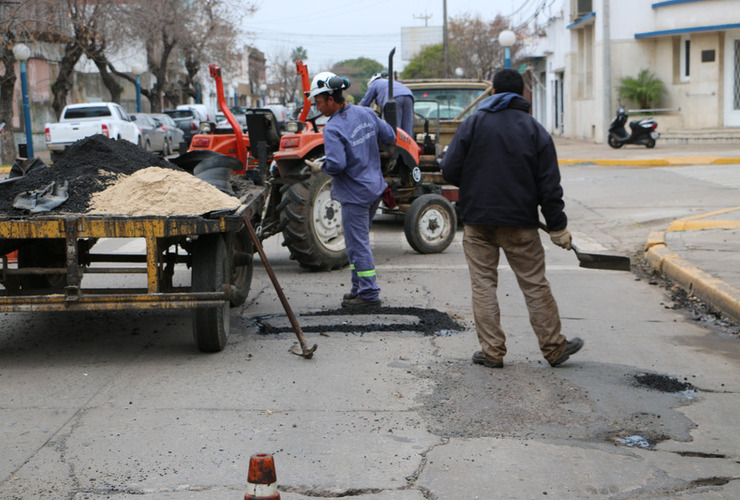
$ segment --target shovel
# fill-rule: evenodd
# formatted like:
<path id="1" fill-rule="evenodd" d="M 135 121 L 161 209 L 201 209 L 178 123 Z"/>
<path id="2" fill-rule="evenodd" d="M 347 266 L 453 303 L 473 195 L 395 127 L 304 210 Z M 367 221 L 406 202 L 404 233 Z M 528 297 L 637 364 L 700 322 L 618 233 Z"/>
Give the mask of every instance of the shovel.
<path id="1" fill-rule="evenodd" d="M 629 257 L 610 255 L 587 253 L 579 251 L 575 244 L 571 243 L 571 246 L 576 255 L 579 262 L 579 266 L 585 268 L 608 270 L 631 271 L 631 265 Z M 539 226 L 545 232 L 549 233 L 547 226 L 540 221 Z"/>

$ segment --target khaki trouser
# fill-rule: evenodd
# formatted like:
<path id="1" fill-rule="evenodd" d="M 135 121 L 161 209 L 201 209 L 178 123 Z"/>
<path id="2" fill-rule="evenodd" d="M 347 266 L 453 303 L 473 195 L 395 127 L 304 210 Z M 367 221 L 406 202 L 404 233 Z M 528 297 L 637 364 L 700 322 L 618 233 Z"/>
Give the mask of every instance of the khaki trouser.
<path id="1" fill-rule="evenodd" d="M 540 348 L 548 363 L 557 360 L 564 352 L 566 339 L 561 333 L 561 324 L 557 305 L 545 276 L 545 255 L 537 229 L 496 226 L 466 225 L 464 231 L 463 246 L 468 264 L 472 288 L 472 305 L 478 338 L 484 354 L 488 359 L 495 362 L 502 361 L 506 353 L 505 336 L 500 323 L 500 310 L 496 294 L 498 281 L 499 249 L 503 249 L 508 262 L 516 276 L 520 288 L 525 298 L 531 325 L 538 339 Z"/>

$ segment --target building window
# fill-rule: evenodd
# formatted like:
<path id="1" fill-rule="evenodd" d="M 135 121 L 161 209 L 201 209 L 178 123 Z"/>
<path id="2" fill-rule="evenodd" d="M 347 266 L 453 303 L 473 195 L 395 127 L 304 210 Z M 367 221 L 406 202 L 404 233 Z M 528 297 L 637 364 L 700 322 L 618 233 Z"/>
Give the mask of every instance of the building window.
<path id="1" fill-rule="evenodd" d="M 593 12 L 592 4 L 592 0 L 571 0 L 571 21 L 577 20 L 590 13 Z"/>
<path id="2" fill-rule="evenodd" d="M 683 36 L 685 37 L 681 37 L 680 44 L 680 56 L 679 60 L 680 68 L 680 81 L 684 82 L 688 82 L 690 79 L 690 57 L 691 41 L 689 37 Z"/>

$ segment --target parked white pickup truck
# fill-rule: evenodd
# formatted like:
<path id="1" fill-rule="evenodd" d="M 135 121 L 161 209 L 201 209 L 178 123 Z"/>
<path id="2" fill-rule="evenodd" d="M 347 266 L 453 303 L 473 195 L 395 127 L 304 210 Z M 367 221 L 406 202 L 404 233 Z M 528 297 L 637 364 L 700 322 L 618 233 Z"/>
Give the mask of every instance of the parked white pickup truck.
<path id="1" fill-rule="evenodd" d="M 98 102 L 100 103 L 71 104 L 65 107 L 62 112 L 58 123 L 47 123 L 45 126 L 46 144 L 51 153 L 52 162 L 58 159 L 66 147 L 81 139 L 97 134 L 102 134 L 117 140 L 124 139 L 136 144 L 140 144 L 140 131 L 136 124 L 131 121 L 128 114 L 121 106 L 115 103 Z"/>

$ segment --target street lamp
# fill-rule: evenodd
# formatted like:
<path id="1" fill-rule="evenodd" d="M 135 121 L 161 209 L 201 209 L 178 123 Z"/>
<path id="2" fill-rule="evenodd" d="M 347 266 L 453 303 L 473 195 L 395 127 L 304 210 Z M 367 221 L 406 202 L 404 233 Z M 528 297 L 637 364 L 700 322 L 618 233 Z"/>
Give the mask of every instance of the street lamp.
<path id="1" fill-rule="evenodd" d="M 28 84 L 26 70 L 26 62 L 29 58 L 31 53 L 30 48 L 26 45 L 21 43 L 14 46 L 13 51 L 14 58 L 19 61 L 21 77 L 21 85 L 26 137 L 26 157 L 30 158 L 34 157 L 33 144 L 32 125 L 31 121 L 29 95 Z"/>
<path id="2" fill-rule="evenodd" d="M 141 104 L 141 96 L 140 75 L 144 73 L 145 68 L 140 64 L 136 63 L 132 65 L 132 72 L 136 77 L 136 97 L 137 113 L 142 113 Z"/>
<path id="3" fill-rule="evenodd" d="M 462 78 L 463 74 L 464 76 L 464 71 L 462 67 L 457 67 L 455 70 L 455 74 L 458 78 Z"/>
<path id="4" fill-rule="evenodd" d="M 267 85 L 263 83 L 264 84 L 261 84 L 260 88 L 262 92 L 262 95 L 263 107 L 266 106 L 266 95 Z"/>
<path id="5" fill-rule="evenodd" d="M 505 68 L 511 68 L 510 48 L 516 41 L 516 35 L 513 31 L 509 30 L 503 30 L 499 35 L 498 40 L 500 45 L 504 47 L 505 51 Z"/>

